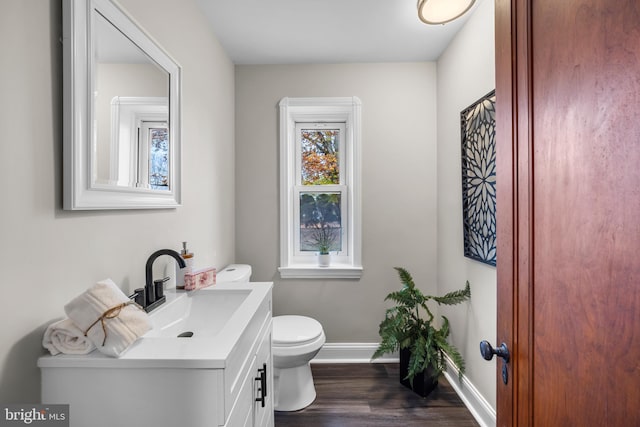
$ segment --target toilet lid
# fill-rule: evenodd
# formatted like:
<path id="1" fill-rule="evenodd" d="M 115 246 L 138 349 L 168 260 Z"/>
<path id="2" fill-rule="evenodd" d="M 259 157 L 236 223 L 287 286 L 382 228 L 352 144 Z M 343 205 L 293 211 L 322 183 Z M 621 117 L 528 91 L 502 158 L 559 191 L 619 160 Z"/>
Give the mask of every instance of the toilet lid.
<path id="1" fill-rule="evenodd" d="M 292 315 L 286 315 L 284 316 L 277 316 L 273 318 L 273 332 L 272 339 L 274 344 L 285 345 L 296 345 L 303 344 L 316 339 L 322 334 L 322 325 L 316 320 L 308 317 Z"/>

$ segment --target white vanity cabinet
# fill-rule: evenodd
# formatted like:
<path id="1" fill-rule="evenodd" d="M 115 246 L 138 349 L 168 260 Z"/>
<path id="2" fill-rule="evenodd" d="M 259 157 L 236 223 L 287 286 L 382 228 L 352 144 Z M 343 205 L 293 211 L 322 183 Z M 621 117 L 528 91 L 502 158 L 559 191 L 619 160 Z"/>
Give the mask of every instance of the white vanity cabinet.
<path id="1" fill-rule="evenodd" d="M 154 330 L 144 336 L 120 358 L 107 357 L 97 352 L 82 356 L 60 355 L 42 357 L 37 361 L 42 373 L 42 404 L 70 404 L 70 427 L 104 427 L 121 426 L 156 427 L 274 427 L 271 336 L 272 318 L 271 283 L 249 283 L 245 285 L 217 286 L 189 294 L 177 292 L 169 298 L 164 308 L 159 308 L 157 315 L 150 314 L 156 323 Z M 202 302 L 211 298 L 211 292 L 218 292 L 222 299 L 243 292 L 247 295 L 212 337 L 206 337 L 208 325 L 200 327 L 198 322 L 211 323 L 215 310 Z M 176 338 L 183 316 L 186 320 L 184 325 L 194 331 L 193 338 Z M 176 318 L 175 311 L 182 313 L 164 330 L 159 319 L 165 317 Z M 198 320 L 189 324 L 189 318 Z"/>

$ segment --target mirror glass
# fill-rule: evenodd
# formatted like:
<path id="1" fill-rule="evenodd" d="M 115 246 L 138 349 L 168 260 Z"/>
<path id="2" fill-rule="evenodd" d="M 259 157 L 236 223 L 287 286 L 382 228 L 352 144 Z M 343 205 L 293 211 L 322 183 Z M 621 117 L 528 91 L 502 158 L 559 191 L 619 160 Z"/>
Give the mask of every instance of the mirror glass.
<path id="1" fill-rule="evenodd" d="M 92 156 L 95 168 L 94 179 L 96 183 L 136 188 L 146 188 L 169 191 L 169 157 L 170 143 L 168 131 L 169 74 L 100 14 L 96 12 L 95 21 L 96 36 L 93 40 L 95 68 L 94 78 L 95 88 L 94 106 L 95 110 L 94 122 L 96 139 Z"/>
<path id="2" fill-rule="evenodd" d="M 65 64 L 65 140 L 64 145 L 65 209 L 110 209 L 174 207 L 180 205 L 180 179 L 179 98 L 180 68 L 126 13 L 109 0 L 65 0 L 64 44 Z"/>

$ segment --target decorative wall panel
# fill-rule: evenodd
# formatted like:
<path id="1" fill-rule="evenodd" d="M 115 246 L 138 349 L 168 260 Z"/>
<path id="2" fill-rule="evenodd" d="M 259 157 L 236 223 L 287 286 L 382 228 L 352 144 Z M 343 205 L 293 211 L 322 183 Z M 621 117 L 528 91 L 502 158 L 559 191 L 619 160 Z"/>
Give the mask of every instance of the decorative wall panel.
<path id="1" fill-rule="evenodd" d="M 469 258 L 494 266 L 496 265 L 496 172 L 495 117 L 495 92 L 494 90 L 461 112 L 462 160 L 462 191 L 463 211 L 464 255 Z"/>

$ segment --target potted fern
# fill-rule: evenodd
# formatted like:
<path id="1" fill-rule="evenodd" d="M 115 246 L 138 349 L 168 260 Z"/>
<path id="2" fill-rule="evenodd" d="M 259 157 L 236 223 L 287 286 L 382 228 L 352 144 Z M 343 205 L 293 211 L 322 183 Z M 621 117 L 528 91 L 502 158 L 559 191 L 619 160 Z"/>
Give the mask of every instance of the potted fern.
<path id="1" fill-rule="evenodd" d="M 438 378 L 446 368 L 445 353 L 449 356 L 462 376 L 465 368 L 464 359 L 456 348 L 446 341 L 449 334 L 449 320 L 443 315 L 442 325 L 439 329 L 434 326 L 434 315 L 427 305 L 428 301 L 433 300 L 438 304 L 455 305 L 471 298 L 469 282 L 467 281 L 464 289 L 450 292 L 441 297 L 425 296 L 416 286 L 410 273 L 404 268 L 396 267 L 403 288 L 390 294 L 384 299 L 396 302 L 395 306 L 386 310 L 385 319 L 379 324 L 379 333 L 382 339 L 372 359 L 378 358 L 387 353 L 400 352 L 400 382 L 424 397 L 436 387 Z"/>

